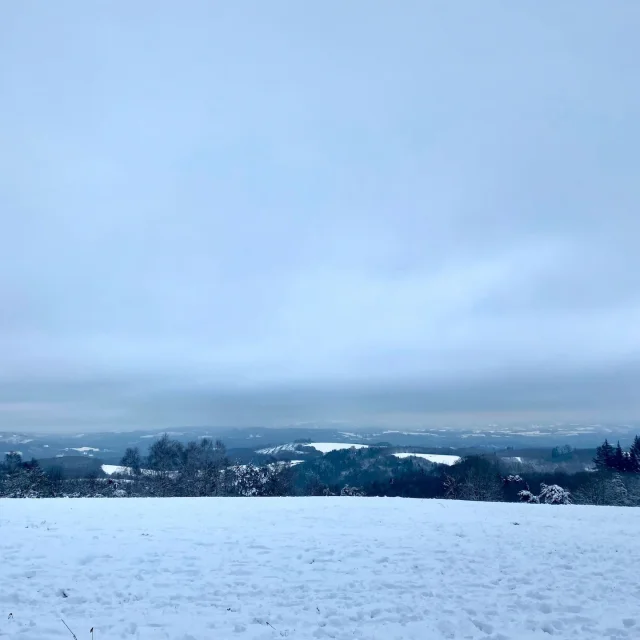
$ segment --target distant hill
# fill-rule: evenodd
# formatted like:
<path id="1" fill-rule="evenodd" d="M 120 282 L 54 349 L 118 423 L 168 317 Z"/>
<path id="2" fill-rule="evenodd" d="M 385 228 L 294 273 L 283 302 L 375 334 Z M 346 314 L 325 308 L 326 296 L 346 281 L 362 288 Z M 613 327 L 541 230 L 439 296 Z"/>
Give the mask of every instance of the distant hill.
<path id="1" fill-rule="evenodd" d="M 628 446 L 636 433 L 640 433 L 640 425 L 580 425 L 574 424 L 532 425 L 528 427 L 503 427 L 494 425 L 472 429 L 452 429 L 444 427 L 406 430 L 400 429 L 379 430 L 368 428 L 357 429 L 352 426 L 306 424 L 282 428 L 249 427 L 245 428 L 201 428 L 185 427 L 167 431 L 170 436 L 184 443 L 206 437 L 222 440 L 230 454 L 240 461 L 260 461 L 262 456 L 277 455 L 281 460 L 286 458 L 285 446 L 292 448 L 288 455 L 293 456 L 297 450 L 307 450 L 306 457 L 314 455 L 309 443 L 324 443 L 345 446 L 352 444 L 378 445 L 382 441 L 393 447 L 429 449 L 424 453 L 439 453 L 445 455 L 466 455 L 475 453 L 496 452 L 503 456 L 548 458 L 553 448 L 568 445 L 573 449 L 586 451 L 580 460 L 587 462 L 593 456 L 592 451 L 606 438 L 613 442 L 620 440 L 623 446 Z M 36 432 L 32 433 L 0 432 L 0 457 L 9 452 L 18 450 L 26 460 L 34 457 L 40 460 L 59 456 L 96 458 L 107 464 L 118 464 L 127 447 L 138 446 L 143 456 L 149 447 L 164 431 L 139 431 L 65 434 Z M 272 453 L 264 453 L 277 447 L 281 449 Z"/>

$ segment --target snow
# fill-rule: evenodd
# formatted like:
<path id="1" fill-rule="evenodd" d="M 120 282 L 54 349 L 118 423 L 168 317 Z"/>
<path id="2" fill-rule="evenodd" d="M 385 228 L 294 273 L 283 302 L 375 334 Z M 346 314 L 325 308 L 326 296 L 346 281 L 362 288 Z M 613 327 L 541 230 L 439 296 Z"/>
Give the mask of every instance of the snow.
<path id="1" fill-rule="evenodd" d="M 75 448 L 71 448 L 71 450 L 77 451 L 81 453 L 87 453 L 91 451 L 94 452 L 99 452 L 100 450 L 101 449 L 85 446 L 81 447 Z M 69 451 L 69 448 L 66 448 L 65 451 Z"/>
<path id="2" fill-rule="evenodd" d="M 348 443 L 289 443 L 285 444 L 261 449 L 256 452 L 260 454 L 275 455 L 284 452 L 294 452 L 298 454 L 305 454 L 304 447 L 313 448 L 324 454 L 334 451 L 353 448 L 357 449 L 362 448 L 367 448 L 369 445 Z"/>
<path id="3" fill-rule="evenodd" d="M 418 457 L 423 458 L 431 462 L 438 464 L 442 464 L 450 466 L 454 464 L 461 459 L 460 457 L 455 455 L 437 454 L 413 453 L 393 453 L 394 456 L 399 458 Z"/>
<path id="4" fill-rule="evenodd" d="M 162 432 L 154 434 L 148 434 L 139 436 L 141 439 L 146 438 L 160 438 L 165 435 L 172 436 L 185 436 L 184 432 L 170 431 L 165 431 L 167 432 Z M 209 436 L 202 436 L 205 437 L 211 437 Z"/>
<path id="5" fill-rule="evenodd" d="M 110 475 L 117 473 L 122 474 L 130 474 L 132 470 L 128 467 L 117 465 L 102 464 L 101 466 L 102 470 L 105 474 Z"/>
<path id="6" fill-rule="evenodd" d="M 422 431 L 408 431 L 390 430 L 386 430 L 388 431 L 383 431 L 382 435 L 389 434 L 414 435 L 417 436 L 422 436 L 429 435 Z"/>
<path id="7" fill-rule="evenodd" d="M 294 452 L 302 454 L 306 453 L 302 450 L 298 452 L 298 449 L 307 445 L 298 443 L 288 443 L 286 444 L 278 445 L 276 446 L 263 448 L 256 451 L 256 453 L 266 455 L 276 455 L 283 452 Z"/>
<path id="8" fill-rule="evenodd" d="M 31 438 L 25 438 L 23 435 L 13 434 L 4 440 L 8 444 L 26 444 L 35 441 Z"/>
<path id="9" fill-rule="evenodd" d="M 306 446 L 315 448 L 318 451 L 324 454 L 334 451 L 336 451 L 353 448 L 358 449 L 362 448 L 366 448 L 369 446 L 364 444 L 344 443 L 310 443 L 304 446 Z"/>
<path id="10" fill-rule="evenodd" d="M 640 510 L 628 508 L 503 504 L 370 498 L 154 499 L 0 500 L 0 556 L 2 560 L 0 638 L 28 640 L 67 640 L 71 637 L 61 618 L 81 640 L 94 628 L 96 638 L 195 640 L 210 638 L 272 639 L 280 637 L 397 640 L 513 640 L 637 638 L 640 631 L 637 572 L 628 569 L 640 563 L 640 546 L 629 540 L 629 532 L 640 530 Z"/>
<path id="11" fill-rule="evenodd" d="M 101 467 L 103 472 L 107 475 L 119 474 L 126 475 L 131 475 L 133 472 L 132 468 L 118 465 L 102 464 Z M 153 471 L 148 469 L 141 469 L 141 475 L 153 475 Z M 174 472 L 171 472 L 170 475 L 174 474 Z"/>

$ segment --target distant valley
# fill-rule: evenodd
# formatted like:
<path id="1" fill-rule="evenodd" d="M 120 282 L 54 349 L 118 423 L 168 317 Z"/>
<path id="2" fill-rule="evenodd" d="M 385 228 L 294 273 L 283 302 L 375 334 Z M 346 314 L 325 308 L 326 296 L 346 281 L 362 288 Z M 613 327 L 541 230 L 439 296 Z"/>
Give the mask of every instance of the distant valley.
<path id="1" fill-rule="evenodd" d="M 230 460 L 237 464 L 253 463 L 261 464 L 274 459 L 283 460 L 306 459 L 326 453 L 317 443 L 330 443 L 332 450 L 343 447 L 381 445 L 391 447 L 395 455 L 407 455 L 411 452 L 433 461 L 450 459 L 476 453 L 492 453 L 515 460 L 551 460 L 552 448 L 568 445 L 575 450 L 585 450 L 578 458 L 585 461 L 590 460 L 597 445 L 605 438 L 626 443 L 638 429 L 638 424 L 559 424 L 510 427 L 490 426 L 468 430 L 439 428 L 405 430 L 395 429 L 378 430 L 368 429 L 359 430 L 343 425 L 306 424 L 282 428 L 177 428 L 166 432 L 174 439 L 184 442 L 208 437 L 222 440 L 226 446 Z M 87 469 L 99 470 L 102 464 L 117 465 L 127 447 L 138 447 L 142 452 L 165 431 L 128 431 L 124 432 L 63 434 L 57 433 L 0 433 L 0 458 L 10 452 L 20 452 L 24 460 L 36 458 L 46 466 L 61 466 L 68 472 L 86 473 Z"/>

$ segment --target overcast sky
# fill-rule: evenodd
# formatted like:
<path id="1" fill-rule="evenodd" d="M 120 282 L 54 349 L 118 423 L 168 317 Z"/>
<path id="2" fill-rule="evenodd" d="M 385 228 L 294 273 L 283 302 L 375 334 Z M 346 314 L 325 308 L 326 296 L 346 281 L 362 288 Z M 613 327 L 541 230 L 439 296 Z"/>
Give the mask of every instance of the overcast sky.
<path id="1" fill-rule="evenodd" d="M 488 416 L 632 416 L 640 407 L 640 43 L 640 2 L 449 2 L 353 0 L 348 2 L 246 1 L 37 2 L 25 0 L 0 6 L 0 429 L 169 427 L 175 425 L 283 424 L 305 420 L 419 424 L 448 413 L 482 421 Z"/>

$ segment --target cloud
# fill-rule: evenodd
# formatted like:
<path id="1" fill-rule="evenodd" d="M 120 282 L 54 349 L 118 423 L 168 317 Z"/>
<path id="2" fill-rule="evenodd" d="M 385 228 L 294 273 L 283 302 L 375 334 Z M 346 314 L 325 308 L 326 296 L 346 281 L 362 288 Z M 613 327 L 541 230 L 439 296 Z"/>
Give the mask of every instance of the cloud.
<path id="1" fill-rule="evenodd" d="M 609 412 L 617 407 L 609 376 L 632 381 L 640 353 L 637 238 L 640 234 L 638 164 L 640 91 L 635 80 L 637 10 L 631 6 L 602 9 L 570 3 L 550 15 L 544 7 L 431 7 L 416 1 L 402 11 L 377 2 L 311 8 L 284 1 L 240 9 L 195 2 L 179 11 L 169 2 L 141 3 L 129 8 L 74 3 L 33 13 L 25 4 L 0 9 L 0 83 L 7 89 L 0 110 L 0 380 L 5 388 L 0 426 L 85 423 L 85 428 L 161 422 L 278 422 L 349 413 L 363 420 L 393 420 L 413 403 L 403 391 L 429 396 L 448 384 L 455 402 L 416 407 L 413 416 L 479 412 Z M 520 402 L 473 403 L 475 388 L 496 399 L 514 375 L 523 373 L 529 389 L 560 374 L 563 389 L 552 407 L 537 395 L 515 394 Z M 388 405 L 373 409 L 381 392 Z M 226 405 L 227 394 L 243 398 Z"/>

